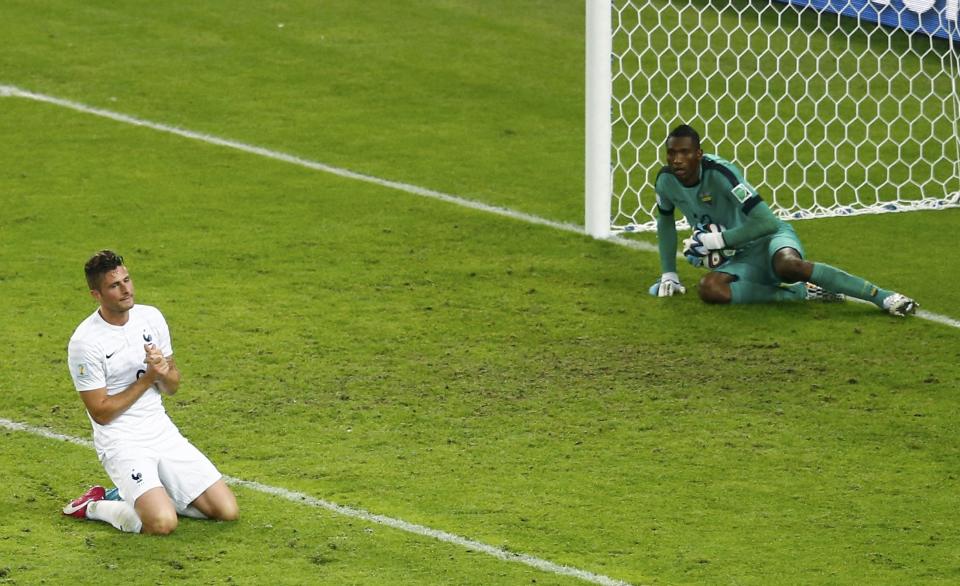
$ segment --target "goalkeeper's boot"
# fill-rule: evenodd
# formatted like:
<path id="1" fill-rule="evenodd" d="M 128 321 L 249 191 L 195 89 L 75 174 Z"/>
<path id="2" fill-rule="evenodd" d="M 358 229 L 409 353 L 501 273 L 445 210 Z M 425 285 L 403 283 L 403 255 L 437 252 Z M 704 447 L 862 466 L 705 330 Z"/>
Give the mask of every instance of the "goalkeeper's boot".
<path id="1" fill-rule="evenodd" d="M 919 306 L 914 300 L 899 293 L 893 293 L 883 300 L 883 309 L 892 315 L 900 317 L 904 317 L 908 315 L 913 315 Z"/>
<path id="2" fill-rule="evenodd" d="M 806 283 L 806 301 L 817 301 L 830 303 L 837 302 L 843 302 L 846 297 L 842 294 L 828 291 L 821 287 L 812 283 Z"/>
<path id="3" fill-rule="evenodd" d="M 82 495 L 68 504 L 63 509 L 63 514 L 77 518 L 85 518 L 87 506 L 90 502 L 104 500 L 106 491 L 103 486 L 95 485 L 90 488 Z"/>

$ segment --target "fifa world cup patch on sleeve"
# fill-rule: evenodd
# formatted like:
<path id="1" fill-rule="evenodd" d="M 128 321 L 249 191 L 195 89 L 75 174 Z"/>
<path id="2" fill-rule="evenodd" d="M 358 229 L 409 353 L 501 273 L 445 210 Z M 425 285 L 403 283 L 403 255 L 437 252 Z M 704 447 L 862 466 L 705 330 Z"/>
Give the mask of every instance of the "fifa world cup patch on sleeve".
<path id="1" fill-rule="evenodd" d="M 748 184 L 744 182 L 737 185 L 730 191 L 740 203 L 745 203 L 747 200 L 756 195 L 756 191 Z"/>
<path id="2" fill-rule="evenodd" d="M 87 373 L 87 369 L 86 364 L 79 364 L 77 368 L 78 376 L 85 376 Z"/>

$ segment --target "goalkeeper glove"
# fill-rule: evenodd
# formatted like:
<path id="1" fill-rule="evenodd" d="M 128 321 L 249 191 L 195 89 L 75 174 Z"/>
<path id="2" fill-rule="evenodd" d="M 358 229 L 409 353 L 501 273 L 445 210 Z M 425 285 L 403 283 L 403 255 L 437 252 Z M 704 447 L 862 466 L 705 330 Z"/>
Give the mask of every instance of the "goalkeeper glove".
<path id="1" fill-rule="evenodd" d="M 663 274 L 658 282 L 654 283 L 649 292 L 652 295 L 659 297 L 665 297 L 685 294 L 686 290 L 684 286 L 680 283 L 679 277 L 675 271 Z"/>
<path id="2" fill-rule="evenodd" d="M 696 227 L 690 237 L 683 241 L 684 248 L 683 251 L 684 256 L 688 256 L 703 257 L 708 255 L 711 251 L 720 250 L 726 247 L 722 233 L 719 227 L 712 223 L 706 227 L 700 226 Z M 716 231 L 705 229 L 711 227 L 715 228 Z"/>
<path id="3" fill-rule="evenodd" d="M 716 231 L 702 231 L 699 239 L 703 246 L 709 251 L 721 250 L 727 247 L 722 233 L 719 229 Z"/>

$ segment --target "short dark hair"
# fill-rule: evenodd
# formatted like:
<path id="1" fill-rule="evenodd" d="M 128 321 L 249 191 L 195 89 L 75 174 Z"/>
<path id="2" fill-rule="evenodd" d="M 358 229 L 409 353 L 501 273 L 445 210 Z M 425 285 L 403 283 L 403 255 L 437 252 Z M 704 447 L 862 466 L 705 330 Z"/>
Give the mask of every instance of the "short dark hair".
<path id="1" fill-rule="evenodd" d="M 681 124 L 672 130 L 668 136 L 667 141 L 671 138 L 676 138 L 687 137 L 693 140 L 695 148 L 700 149 L 701 147 L 701 141 L 699 133 L 692 127 L 686 124 Z"/>
<path id="2" fill-rule="evenodd" d="M 124 264 L 123 257 L 110 250 L 105 249 L 97 252 L 87 261 L 84 267 L 85 274 L 88 286 L 92 290 L 99 289 L 100 283 L 105 274 L 114 270 Z"/>

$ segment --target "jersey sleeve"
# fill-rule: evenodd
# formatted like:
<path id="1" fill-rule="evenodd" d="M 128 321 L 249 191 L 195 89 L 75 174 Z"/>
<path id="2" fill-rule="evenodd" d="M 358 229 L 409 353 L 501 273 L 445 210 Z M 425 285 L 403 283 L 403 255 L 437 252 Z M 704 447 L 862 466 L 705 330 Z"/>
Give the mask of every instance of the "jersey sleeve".
<path id="1" fill-rule="evenodd" d="M 76 391 L 86 391 L 107 388 L 102 354 L 95 346 L 78 341 L 71 340 L 68 346 L 68 366 Z"/>
<path id="2" fill-rule="evenodd" d="M 735 228 L 729 229 L 723 232 L 725 242 L 728 247 L 739 248 L 751 241 L 775 233 L 781 223 L 764 202 L 760 200 L 758 205 L 754 206 L 754 212 L 749 215 L 744 223 Z"/>
<path id="3" fill-rule="evenodd" d="M 719 165 L 723 175 L 729 183 L 729 194 L 740 207 L 744 214 L 748 215 L 753 208 L 763 200 L 756 190 L 744 177 L 741 171 L 735 165 L 724 162 Z"/>
<path id="4" fill-rule="evenodd" d="M 659 213 L 663 215 L 674 215 L 675 205 L 670 199 L 664 184 L 664 178 L 665 168 L 659 172 L 655 181 L 655 189 L 657 205 Z"/>

